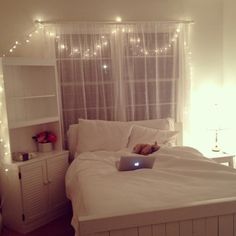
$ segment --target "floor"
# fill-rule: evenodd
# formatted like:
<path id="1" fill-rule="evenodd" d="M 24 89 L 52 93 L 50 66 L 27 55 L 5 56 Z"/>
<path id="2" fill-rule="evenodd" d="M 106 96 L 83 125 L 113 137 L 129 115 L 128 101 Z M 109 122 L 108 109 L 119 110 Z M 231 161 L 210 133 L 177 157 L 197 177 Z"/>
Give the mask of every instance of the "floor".
<path id="1" fill-rule="evenodd" d="M 71 214 L 68 214 L 64 216 L 42 227 L 34 231 L 27 234 L 21 234 L 10 230 L 6 228 L 3 228 L 3 231 L 1 236 L 74 236 L 74 231 L 71 225 L 70 224 L 71 218 Z"/>

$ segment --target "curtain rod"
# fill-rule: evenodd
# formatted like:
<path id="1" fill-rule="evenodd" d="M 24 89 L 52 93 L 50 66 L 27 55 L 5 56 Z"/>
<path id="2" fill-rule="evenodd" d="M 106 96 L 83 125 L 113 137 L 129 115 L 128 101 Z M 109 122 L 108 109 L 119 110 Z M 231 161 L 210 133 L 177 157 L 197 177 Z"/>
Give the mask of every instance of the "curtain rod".
<path id="1" fill-rule="evenodd" d="M 166 20 L 148 21 L 123 21 L 119 22 L 113 21 L 82 21 L 74 20 L 76 21 L 66 20 L 47 20 L 49 21 L 34 20 L 35 24 L 41 24 L 45 25 L 49 24 L 62 24 L 79 23 L 89 23 L 106 24 L 127 24 L 144 23 L 161 23 L 165 24 L 169 23 L 178 24 L 182 23 L 185 24 L 192 24 L 196 23 L 192 20 Z"/>

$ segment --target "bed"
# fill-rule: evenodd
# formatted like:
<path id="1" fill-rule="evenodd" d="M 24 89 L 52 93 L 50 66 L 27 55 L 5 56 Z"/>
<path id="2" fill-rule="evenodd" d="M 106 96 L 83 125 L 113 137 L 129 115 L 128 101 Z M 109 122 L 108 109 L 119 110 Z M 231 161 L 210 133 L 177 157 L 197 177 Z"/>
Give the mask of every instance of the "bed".
<path id="1" fill-rule="evenodd" d="M 236 235 L 236 171 L 232 168 L 218 164 L 204 157 L 200 152 L 193 148 L 181 146 L 175 146 L 174 143 L 181 142 L 181 134 L 175 131 L 175 125 L 171 119 L 162 119 L 149 121 L 113 123 L 114 122 L 80 120 L 80 124 L 72 125 L 68 133 L 71 153 L 75 156 L 68 170 L 66 177 L 66 189 L 68 198 L 72 201 L 73 213 L 72 224 L 77 236 L 185 236 L 229 236 Z M 116 171 L 115 162 L 123 155 L 131 155 L 132 146 L 143 141 L 152 142 L 157 139 L 161 146 L 160 150 L 151 154 L 156 157 L 153 169 L 143 169 L 122 172 Z"/>

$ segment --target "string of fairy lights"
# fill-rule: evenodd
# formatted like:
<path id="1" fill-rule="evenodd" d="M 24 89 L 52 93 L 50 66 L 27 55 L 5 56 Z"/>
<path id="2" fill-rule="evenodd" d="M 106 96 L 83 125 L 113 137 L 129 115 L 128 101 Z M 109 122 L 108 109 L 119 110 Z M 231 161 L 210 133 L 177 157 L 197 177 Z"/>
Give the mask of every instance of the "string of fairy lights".
<path id="1" fill-rule="evenodd" d="M 56 42 L 58 42 L 58 49 L 65 52 L 70 57 L 81 57 L 82 59 L 95 58 L 100 56 L 102 51 L 110 46 L 108 41 L 113 39 L 111 37 L 121 33 L 128 35 L 130 34 L 130 37 L 128 37 L 130 49 L 130 51 L 133 55 L 131 56 L 152 56 L 164 54 L 168 54 L 168 53 L 173 47 L 178 38 L 181 31 L 181 25 L 176 25 L 176 30 L 171 33 L 172 37 L 168 39 L 166 44 L 160 47 L 147 48 L 146 44 L 137 33 L 135 33 L 131 26 L 127 27 L 123 25 L 115 24 L 114 29 L 111 29 L 109 36 L 101 35 L 94 44 L 89 48 L 84 48 L 79 50 L 77 46 L 71 47 L 69 43 L 64 43 L 60 40 L 61 36 L 56 34 L 54 30 L 49 31 L 45 26 L 44 23 L 37 19 L 34 29 L 21 40 L 17 40 L 12 44 L 11 48 L 4 53 L 1 57 L 9 56 L 13 56 L 15 51 L 20 47 L 24 45 L 29 45 L 34 38 L 41 33 L 44 33 L 47 37 L 51 38 L 55 38 Z M 116 22 L 121 22 L 120 17 Z M 109 37 L 109 40 L 107 38 L 105 37 Z"/>
<path id="2" fill-rule="evenodd" d="M 63 50 L 65 55 L 71 57 L 79 57 L 83 59 L 95 58 L 101 56 L 103 50 L 107 48 L 110 48 L 110 44 L 109 41 L 106 36 L 102 35 L 101 36 L 99 40 L 90 48 L 83 48 L 79 49 L 77 46 L 71 47 L 71 46 L 64 43 L 60 43 L 61 41 L 65 41 L 65 39 L 60 40 L 60 36 L 57 36 L 58 49 L 62 52 L 63 52 Z M 168 54 L 169 51 L 173 49 L 173 45 L 178 39 L 180 31 L 180 28 L 177 28 L 175 33 L 173 35 L 164 46 L 160 47 L 156 47 L 152 49 L 148 49 L 137 34 L 137 36 L 131 36 L 129 39 L 129 51 L 130 56 L 151 56 L 164 55 Z M 112 31 L 110 35 L 116 34 L 119 32 L 116 28 L 116 31 Z M 127 32 L 123 29 L 119 31 L 123 33 Z M 112 37 L 108 36 L 111 41 Z"/>
<path id="3" fill-rule="evenodd" d="M 0 120 L 0 151 L 1 157 L 2 157 L 6 160 L 10 160 L 10 153 L 9 138 L 8 127 L 7 116 L 3 114 L 6 114 L 6 112 L 5 96 L 4 87 L 3 72 L 0 67 L 0 115 L 1 113 Z"/>

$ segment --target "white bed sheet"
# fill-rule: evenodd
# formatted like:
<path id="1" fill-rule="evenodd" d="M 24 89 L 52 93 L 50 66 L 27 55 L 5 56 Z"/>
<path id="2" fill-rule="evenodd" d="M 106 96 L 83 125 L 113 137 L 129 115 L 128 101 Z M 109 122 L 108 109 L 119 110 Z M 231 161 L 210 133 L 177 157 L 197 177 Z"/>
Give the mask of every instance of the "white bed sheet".
<path id="1" fill-rule="evenodd" d="M 198 203 L 202 201 L 236 196 L 236 170 L 216 163 L 202 156 L 197 150 L 187 147 L 164 147 L 154 154 L 156 158 L 153 169 L 141 169 L 133 171 L 119 172 L 115 166 L 115 162 L 119 159 L 121 155 L 128 155 L 131 153 L 127 150 L 123 150 L 116 152 L 99 151 L 95 152 L 89 152 L 80 154 L 71 164 L 66 175 L 66 184 L 67 196 L 72 200 L 73 214 L 72 224 L 76 230 L 78 228 L 78 216 L 95 215 L 107 216 L 134 213 L 140 211 L 155 209 L 162 209 L 179 206 L 192 203 Z"/>

